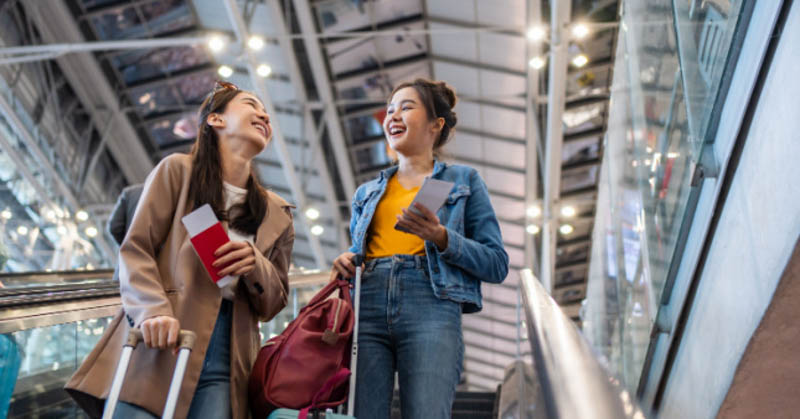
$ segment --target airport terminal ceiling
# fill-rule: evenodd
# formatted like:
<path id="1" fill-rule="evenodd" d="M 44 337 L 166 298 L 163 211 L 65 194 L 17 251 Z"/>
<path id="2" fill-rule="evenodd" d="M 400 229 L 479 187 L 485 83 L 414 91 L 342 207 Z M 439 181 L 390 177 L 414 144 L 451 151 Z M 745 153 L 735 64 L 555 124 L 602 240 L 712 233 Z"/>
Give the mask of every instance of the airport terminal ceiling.
<path id="1" fill-rule="evenodd" d="M 444 152 L 446 161 L 474 166 L 486 181 L 510 257 L 511 274 L 502 286 L 484 286 L 485 310 L 464 320 L 468 382 L 476 388 L 491 388 L 515 356 L 518 272 L 540 248 L 549 98 L 560 96 L 564 105 L 557 115 L 564 133 L 555 144 L 560 150 L 559 179 L 553 296 L 574 320 L 585 294 L 596 199 L 617 31 L 618 0 L 574 0 L 563 31 L 568 68 L 558 84 L 564 92 L 549 92 L 550 4 L 543 0 L 285 0 L 255 1 L 217 0 L 58 0 L 33 2 L 0 0 L 0 122 L 0 207 L 10 270 L 87 269 L 115 264 L 115 247 L 103 230 L 108 214 L 123 186 L 140 182 L 161 158 L 171 153 L 188 151 L 196 134 L 196 110 L 216 80 L 224 79 L 261 96 L 271 113 L 276 134 L 269 148 L 257 161 L 263 183 L 298 206 L 295 219 L 297 235 L 293 261 L 299 267 L 327 266 L 348 244 L 349 203 L 356 186 L 392 164 L 380 124 L 388 94 L 398 82 L 419 77 L 445 80 L 459 94 L 457 135 Z M 526 151 L 533 147 L 540 157 L 534 165 Z"/>

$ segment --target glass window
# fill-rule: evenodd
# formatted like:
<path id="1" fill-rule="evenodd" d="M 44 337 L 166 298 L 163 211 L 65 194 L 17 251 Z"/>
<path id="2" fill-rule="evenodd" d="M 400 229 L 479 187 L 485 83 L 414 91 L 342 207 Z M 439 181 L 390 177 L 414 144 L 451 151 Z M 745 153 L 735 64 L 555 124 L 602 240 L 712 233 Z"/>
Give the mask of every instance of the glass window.
<path id="1" fill-rule="evenodd" d="M 168 74 L 209 64 L 210 59 L 202 46 L 190 46 L 186 47 L 179 47 L 159 49 L 139 50 L 122 53 L 113 57 L 111 61 L 123 77 L 126 84 L 132 84 L 158 77 L 162 77 Z"/>
<path id="2" fill-rule="evenodd" d="M 183 103 L 176 94 L 174 89 L 168 83 L 161 83 L 133 89 L 129 91 L 130 98 L 142 115 L 162 114 L 168 112 L 183 109 L 179 106 Z"/>

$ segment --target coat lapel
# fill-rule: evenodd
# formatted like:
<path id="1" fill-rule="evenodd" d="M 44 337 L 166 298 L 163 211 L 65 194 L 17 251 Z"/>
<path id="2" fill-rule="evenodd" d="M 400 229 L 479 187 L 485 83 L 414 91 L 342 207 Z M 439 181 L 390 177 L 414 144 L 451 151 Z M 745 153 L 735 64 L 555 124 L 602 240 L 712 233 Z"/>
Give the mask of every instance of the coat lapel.
<path id="1" fill-rule="evenodd" d="M 255 246 L 261 253 L 266 255 L 268 250 L 272 247 L 278 238 L 292 222 L 291 209 L 295 207 L 290 204 L 273 192 L 267 190 L 267 217 L 258 228 L 255 239 Z"/>

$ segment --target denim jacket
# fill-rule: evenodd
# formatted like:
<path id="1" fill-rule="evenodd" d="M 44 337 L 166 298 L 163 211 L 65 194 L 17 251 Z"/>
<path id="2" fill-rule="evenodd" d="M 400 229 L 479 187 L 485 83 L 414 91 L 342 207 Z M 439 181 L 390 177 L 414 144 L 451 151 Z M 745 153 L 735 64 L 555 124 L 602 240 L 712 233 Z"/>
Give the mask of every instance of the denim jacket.
<path id="1" fill-rule="evenodd" d="M 443 207 L 437 212 L 440 222 L 447 230 L 448 246 L 441 252 L 433 242 L 425 241 L 425 248 L 428 264 L 428 273 L 436 296 L 441 299 L 448 299 L 461 303 L 463 312 L 469 313 L 481 311 L 481 281 L 500 283 L 506 278 L 508 271 L 508 256 L 503 246 L 500 228 L 490 201 L 487 187 L 476 170 L 470 167 L 461 165 L 449 165 L 436 160 L 431 177 L 455 183 Z M 348 251 L 358 254 L 365 255 L 367 234 L 375 210 L 385 191 L 388 181 L 397 171 L 399 167 L 395 166 L 382 171 L 378 177 L 360 186 L 353 197 L 350 232 L 353 244 Z"/>

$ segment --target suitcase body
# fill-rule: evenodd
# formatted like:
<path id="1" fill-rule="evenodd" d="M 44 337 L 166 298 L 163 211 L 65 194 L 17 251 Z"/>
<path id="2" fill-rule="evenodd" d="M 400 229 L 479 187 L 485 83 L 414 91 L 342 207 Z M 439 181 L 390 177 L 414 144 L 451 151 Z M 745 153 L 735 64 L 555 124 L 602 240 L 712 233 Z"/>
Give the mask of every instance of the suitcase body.
<path id="1" fill-rule="evenodd" d="M 267 419 L 297 419 L 299 414 L 299 410 L 289 409 L 277 409 L 270 414 Z M 320 412 L 316 418 L 312 412 L 307 415 L 307 419 L 314 419 L 318 418 L 323 419 L 352 419 L 355 417 L 329 412 Z"/>
<path id="2" fill-rule="evenodd" d="M 181 330 L 179 334 L 179 351 L 175 369 L 168 393 L 167 399 L 162 417 L 168 419 L 172 419 L 177 405 L 177 399 L 184 375 L 189 356 L 197 336 L 192 331 Z M 128 339 L 124 345 L 120 359 L 104 409 L 102 419 L 111 419 L 116 408 L 124 379 L 130 360 L 132 352 L 142 338 L 142 332 L 138 329 L 132 329 L 129 334 Z"/>
<path id="3" fill-rule="evenodd" d="M 351 354 L 350 377 L 348 398 L 347 405 L 347 415 L 329 412 L 319 412 L 316 416 L 312 413 L 308 413 L 305 418 L 301 418 L 302 412 L 298 410 L 281 408 L 271 412 L 267 419 L 314 419 L 318 418 L 331 419 L 355 419 L 354 412 L 355 389 L 356 381 L 355 375 L 357 366 L 358 352 L 359 313 L 360 297 L 361 279 L 362 271 L 361 264 L 363 259 L 358 255 L 352 260 L 356 268 L 356 273 L 354 282 L 354 300 L 353 298 L 355 320 L 352 339 Z"/>

